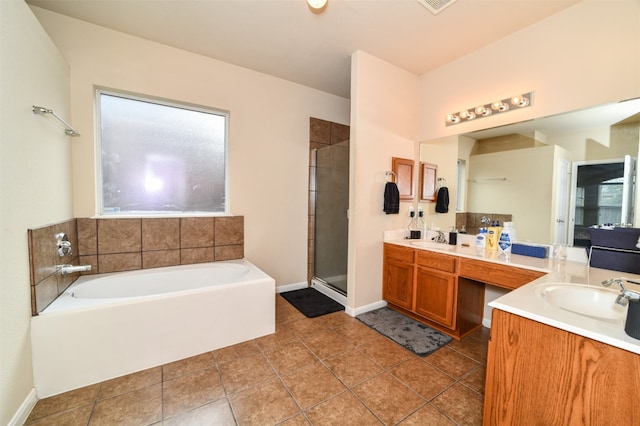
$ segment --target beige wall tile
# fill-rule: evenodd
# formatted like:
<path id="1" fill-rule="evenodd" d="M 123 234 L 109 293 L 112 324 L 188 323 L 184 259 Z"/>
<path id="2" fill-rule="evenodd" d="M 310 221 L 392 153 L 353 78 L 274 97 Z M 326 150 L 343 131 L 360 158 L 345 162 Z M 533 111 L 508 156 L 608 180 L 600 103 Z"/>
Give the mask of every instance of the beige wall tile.
<path id="1" fill-rule="evenodd" d="M 234 217 L 215 217 L 215 246 L 223 245 L 240 244 L 244 243 L 244 216 L 236 216 Z"/>
<path id="2" fill-rule="evenodd" d="M 199 263 L 210 262 L 214 261 L 214 247 L 206 247 L 204 248 L 190 248 L 181 250 L 181 264 L 192 264 Z"/>
<path id="3" fill-rule="evenodd" d="M 210 247 L 214 245 L 214 217 L 195 218 L 180 218 L 180 244 L 181 248 Z"/>
<path id="4" fill-rule="evenodd" d="M 142 259 L 141 252 L 135 253 L 102 254 L 98 255 L 99 273 L 117 272 L 122 271 L 142 269 Z"/>
<path id="5" fill-rule="evenodd" d="M 328 144 L 331 142 L 331 122 L 312 117 L 310 120 L 310 141 L 319 143 Z"/>
<path id="6" fill-rule="evenodd" d="M 237 245 L 217 246 L 215 248 L 215 261 L 222 261 L 227 260 L 240 259 L 244 257 L 244 246 L 241 244 Z"/>
<path id="7" fill-rule="evenodd" d="M 98 254 L 122 253 L 141 252 L 141 219 L 100 219 L 98 222 Z"/>
<path id="8" fill-rule="evenodd" d="M 143 269 L 172 266 L 180 265 L 180 249 L 175 249 L 173 250 L 142 251 L 142 265 Z"/>
<path id="9" fill-rule="evenodd" d="M 52 275 L 38 283 L 35 287 L 35 296 L 36 298 L 35 303 L 36 309 L 35 313 L 39 313 L 45 308 L 59 295 L 58 290 L 58 280 L 56 275 Z"/>
<path id="10" fill-rule="evenodd" d="M 180 218 L 144 218 L 142 221 L 142 251 L 155 250 L 167 250 L 180 248 Z"/>
<path id="11" fill-rule="evenodd" d="M 78 238 L 78 253 L 80 256 L 97 254 L 97 220 L 88 218 L 77 218 Z"/>

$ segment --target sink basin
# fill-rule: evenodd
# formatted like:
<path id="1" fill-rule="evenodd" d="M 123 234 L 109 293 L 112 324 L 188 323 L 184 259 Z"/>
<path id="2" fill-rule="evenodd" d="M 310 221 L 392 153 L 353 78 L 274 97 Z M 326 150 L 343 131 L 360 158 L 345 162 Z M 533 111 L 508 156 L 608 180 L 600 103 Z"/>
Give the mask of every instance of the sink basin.
<path id="1" fill-rule="evenodd" d="M 536 287 L 535 291 L 536 295 L 552 305 L 571 312 L 594 318 L 608 320 L 625 320 L 627 308 L 614 303 L 620 291 L 609 289 L 586 285 L 559 283 L 555 284 L 542 284 Z"/>
<path id="2" fill-rule="evenodd" d="M 432 249 L 443 250 L 450 250 L 455 246 L 444 243 L 439 243 L 428 241 L 414 241 L 410 243 L 417 247 Z"/>

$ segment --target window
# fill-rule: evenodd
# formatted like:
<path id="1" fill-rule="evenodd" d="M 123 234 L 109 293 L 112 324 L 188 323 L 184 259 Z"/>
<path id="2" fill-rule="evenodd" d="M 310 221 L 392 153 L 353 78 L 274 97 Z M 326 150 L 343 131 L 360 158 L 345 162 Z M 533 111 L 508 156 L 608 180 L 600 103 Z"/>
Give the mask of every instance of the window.
<path id="1" fill-rule="evenodd" d="M 227 181 L 226 154 L 228 113 L 98 90 L 97 95 L 99 128 L 100 213 L 106 215 L 128 215 L 198 213 L 227 213 L 226 196 Z"/>

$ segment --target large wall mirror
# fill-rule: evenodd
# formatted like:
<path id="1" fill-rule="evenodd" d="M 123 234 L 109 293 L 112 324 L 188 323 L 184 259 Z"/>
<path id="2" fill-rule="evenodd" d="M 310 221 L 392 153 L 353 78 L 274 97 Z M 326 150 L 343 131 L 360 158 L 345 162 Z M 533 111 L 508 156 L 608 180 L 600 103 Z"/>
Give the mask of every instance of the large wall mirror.
<path id="1" fill-rule="evenodd" d="M 429 205 L 424 206 L 430 213 L 429 221 L 442 228 L 464 226 L 471 233 L 475 233 L 482 217 L 514 221 L 518 240 L 550 244 L 585 245 L 585 229 L 593 224 L 620 223 L 640 227 L 640 185 L 635 184 L 639 178 L 638 167 L 634 167 L 640 153 L 640 98 L 617 103 L 444 138 L 420 143 L 420 161 L 438 164 L 439 175 L 447 172 L 453 214 L 437 215 Z"/>

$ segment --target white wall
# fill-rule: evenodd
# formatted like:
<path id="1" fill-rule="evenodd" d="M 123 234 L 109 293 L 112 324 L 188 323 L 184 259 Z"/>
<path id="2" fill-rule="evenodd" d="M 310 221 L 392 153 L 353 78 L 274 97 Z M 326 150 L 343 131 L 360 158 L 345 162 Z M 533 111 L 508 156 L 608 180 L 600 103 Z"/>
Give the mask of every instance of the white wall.
<path id="1" fill-rule="evenodd" d="M 520 121 L 613 102 L 640 96 L 640 3 L 636 0 L 620 0 L 612 1 L 586 0 L 455 61 L 420 77 L 420 98 L 421 104 L 418 135 L 421 141 Z M 522 110 L 500 114 L 467 123 L 446 127 L 444 118 L 447 114 L 528 91 L 535 91 L 534 105 Z"/>
<path id="2" fill-rule="evenodd" d="M 71 146 L 75 141 L 64 134 L 63 128 L 52 118 L 32 114 L 32 104 L 50 108 L 63 117 L 69 118 L 69 68 L 23 0 L 2 0 L 0 4 L 0 139 L 0 406 L 0 424 L 5 425 L 10 422 L 23 403 L 29 400 L 33 387 L 30 336 L 31 304 L 27 228 L 66 220 L 72 217 L 71 188 Z"/>
<path id="3" fill-rule="evenodd" d="M 399 215 L 388 215 L 383 212 L 383 197 L 386 180 L 385 171 L 391 170 L 392 157 L 417 159 L 416 129 L 418 105 L 417 100 L 417 76 L 363 52 L 359 51 L 352 55 L 351 117 L 350 166 L 350 210 L 348 287 L 348 306 L 357 308 L 381 301 L 382 295 L 382 240 L 384 231 L 407 227 L 408 221 L 408 207 L 416 203 L 402 202 Z"/>
<path id="4" fill-rule="evenodd" d="M 95 216 L 94 86 L 100 86 L 222 109 L 230 111 L 230 130 L 229 157 L 231 214 L 245 216 L 245 257 L 276 279 L 277 285 L 306 282 L 307 272 L 308 169 L 309 120 L 310 116 L 349 125 L 349 100 L 243 68 L 130 36 L 34 7 L 34 12 L 71 66 L 71 96 L 74 124 L 82 134 L 73 148 L 74 215 L 80 217 Z"/>
<path id="5" fill-rule="evenodd" d="M 419 155 L 420 161 L 436 164 L 438 167 L 436 175 L 438 179 L 443 179 L 445 180 L 437 183 L 438 188 L 440 185 L 447 186 L 449 193 L 449 211 L 446 213 L 437 213 L 435 210 L 436 202 L 424 203 L 420 203 L 425 212 L 427 226 L 430 228 L 435 227 L 445 232 L 450 231 L 452 226 L 455 226 L 456 220 L 456 208 L 458 184 L 457 179 L 457 160 L 459 157 L 459 151 L 458 138 L 455 136 L 450 136 L 429 141 L 420 145 L 420 151 Z"/>

